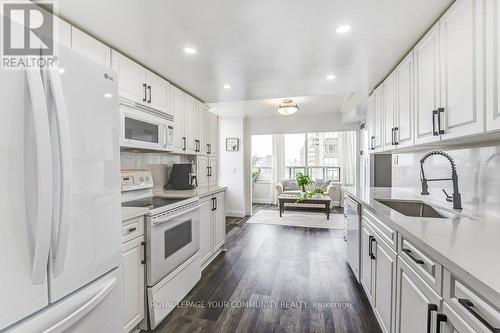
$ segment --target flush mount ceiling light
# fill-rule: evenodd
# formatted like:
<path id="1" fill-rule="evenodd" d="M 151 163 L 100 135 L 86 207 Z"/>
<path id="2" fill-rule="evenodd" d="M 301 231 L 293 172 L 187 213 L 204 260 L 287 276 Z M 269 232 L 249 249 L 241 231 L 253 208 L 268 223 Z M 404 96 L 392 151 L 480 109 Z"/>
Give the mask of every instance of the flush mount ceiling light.
<path id="1" fill-rule="evenodd" d="M 231 85 L 227 84 L 225 84 L 224 83 L 223 88 L 228 90 L 231 89 Z"/>
<path id="2" fill-rule="evenodd" d="M 337 77 L 333 74 L 330 74 L 326 76 L 327 81 L 328 80 L 332 80 L 336 78 Z"/>
<path id="3" fill-rule="evenodd" d="M 191 55 L 194 54 L 198 53 L 196 52 L 198 51 L 194 48 L 190 47 L 186 47 L 183 49 L 184 53 Z"/>
<path id="4" fill-rule="evenodd" d="M 351 30 L 351 26 L 349 25 L 341 25 L 336 28 L 336 32 L 339 34 L 344 34 L 350 31 Z"/>
<path id="5" fill-rule="evenodd" d="M 291 115 L 295 113 L 299 110 L 299 108 L 297 104 L 293 104 L 293 100 L 291 99 L 285 99 L 282 104 L 280 104 L 278 108 L 278 112 L 283 115 Z"/>

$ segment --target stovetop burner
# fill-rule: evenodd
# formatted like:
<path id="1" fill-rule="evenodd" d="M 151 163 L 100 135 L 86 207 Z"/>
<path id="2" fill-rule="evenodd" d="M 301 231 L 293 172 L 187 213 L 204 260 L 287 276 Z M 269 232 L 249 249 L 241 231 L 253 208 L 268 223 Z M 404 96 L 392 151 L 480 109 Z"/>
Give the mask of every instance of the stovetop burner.
<path id="1" fill-rule="evenodd" d="M 165 206 L 181 201 L 188 199 L 186 198 L 170 198 L 155 196 L 152 197 L 124 202 L 122 204 L 123 207 L 143 207 L 151 209 L 153 209 Z"/>

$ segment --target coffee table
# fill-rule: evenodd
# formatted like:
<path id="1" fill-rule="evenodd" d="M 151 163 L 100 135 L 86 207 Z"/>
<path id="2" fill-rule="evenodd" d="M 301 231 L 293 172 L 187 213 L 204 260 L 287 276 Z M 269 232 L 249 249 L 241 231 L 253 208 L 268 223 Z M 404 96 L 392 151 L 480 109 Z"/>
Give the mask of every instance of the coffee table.
<path id="1" fill-rule="evenodd" d="M 298 195 L 282 195 L 278 197 L 279 205 L 279 209 L 280 217 L 282 217 L 282 214 L 285 210 L 285 203 L 296 203 L 307 206 L 308 205 L 324 205 L 324 210 L 326 214 L 328 221 L 330 216 L 330 209 L 331 201 L 330 197 L 326 196 L 315 197 L 297 202 L 300 196 Z"/>

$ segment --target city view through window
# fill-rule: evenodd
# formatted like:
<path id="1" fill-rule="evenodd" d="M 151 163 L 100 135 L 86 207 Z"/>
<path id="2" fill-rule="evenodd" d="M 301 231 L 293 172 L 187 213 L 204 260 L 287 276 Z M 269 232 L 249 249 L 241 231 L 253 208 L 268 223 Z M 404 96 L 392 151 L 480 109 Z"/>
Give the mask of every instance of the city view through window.
<path id="1" fill-rule="evenodd" d="M 284 178 L 289 179 L 294 179 L 297 173 L 301 173 L 309 175 L 313 179 L 318 179 L 336 181 L 340 181 L 340 175 L 339 136 L 337 132 L 326 132 L 324 133 L 317 133 L 287 134 L 283 135 L 284 139 L 284 156 L 285 160 L 284 173 Z M 272 135 L 261 135 L 252 137 L 252 175 L 255 181 L 271 181 L 272 177 L 273 157 L 273 139 Z"/>

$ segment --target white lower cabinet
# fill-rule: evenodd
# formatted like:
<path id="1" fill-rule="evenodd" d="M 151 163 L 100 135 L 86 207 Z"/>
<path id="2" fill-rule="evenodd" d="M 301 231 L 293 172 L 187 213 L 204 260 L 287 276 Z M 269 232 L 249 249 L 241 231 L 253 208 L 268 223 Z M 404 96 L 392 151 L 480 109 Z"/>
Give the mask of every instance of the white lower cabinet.
<path id="1" fill-rule="evenodd" d="M 135 328 L 144 317 L 145 302 L 144 295 L 144 265 L 143 261 L 144 257 L 143 245 L 144 239 L 142 236 L 122 244 L 123 287 L 124 332 L 129 332 Z"/>
<path id="2" fill-rule="evenodd" d="M 362 254 L 361 282 L 370 302 L 372 306 L 376 317 L 384 333 L 394 332 L 394 320 L 395 298 L 396 263 L 397 253 L 379 237 L 368 224 L 366 221 L 363 221 L 361 243 Z"/>
<path id="3" fill-rule="evenodd" d="M 200 246 L 199 255 L 202 268 L 205 268 L 222 250 L 225 243 L 226 232 L 225 209 L 225 191 L 222 191 L 209 196 L 204 197 L 200 199 Z"/>
<path id="4" fill-rule="evenodd" d="M 396 320 L 396 327 L 395 332 L 402 333 L 409 333 L 436 332 L 431 328 L 435 327 L 435 319 L 441 305 L 442 298 L 422 279 L 417 274 L 401 257 L 398 256 L 397 279 Z"/>
<path id="5" fill-rule="evenodd" d="M 445 302 L 443 302 L 443 313 L 446 317 L 446 322 L 442 323 L 441 332 L 448 333 L 472 333 L 477 332 L 462 318 Z"/>

